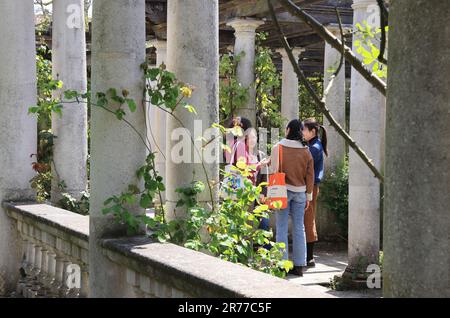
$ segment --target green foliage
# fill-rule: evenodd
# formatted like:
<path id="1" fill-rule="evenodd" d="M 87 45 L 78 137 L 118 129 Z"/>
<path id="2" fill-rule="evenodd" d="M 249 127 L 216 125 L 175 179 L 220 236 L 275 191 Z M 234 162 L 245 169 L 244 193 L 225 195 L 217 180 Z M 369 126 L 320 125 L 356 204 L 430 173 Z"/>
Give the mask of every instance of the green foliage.
<path id="1" fill-rule="evenodd" d="M 309 93 L 304 85 L 300 83 L 299 87 L 299 91 L 300 119 L 303 120 L 309 118 L 316 118 L 321 124 L 323 121 L 323 116 L 321 112 L 317 109 L 316 104 L 313 98 Z M 310 77 L 308 79 L 319 96 L 323 93 L 323 78 L 322 74 L 318 74 Z"/>
<path id="2" fill-rule="evenodd" d="M 74 212 L 75 213 L 83 215 L 88 215 L 89 213 L 89 202 L 90 196 L 88 192 L 84 191 L 82 192 L 81 193 L 81 197 L 79 200 L 74 197 L 68 193 L 64 192 L 61 194 L 63 198 L 58 201 L 58 206 L 63 209 Z"/>
<path id="3" fill-rule="evenodd" d="M 138 234 L 143 224 L 154 225 L 155 221 L 144 215 L 136 215 L 133 210 L 133 206 L 139 205 L 142 209 L 147 209 L 153 206 L 154 201 L 157 196 L 161 197 L 161 192 L 165 191 L 163 179 L 158 173 L 155 168 L 155 152 L 150 152 L 146 159 L 145 164 L 136 171 L 137 184 L 130 184 L 127 190 L 119 195 L 115 195 L 105 200 L 104 205 L 103 214 L 111 214 L 119 224 L 126 225 L 129 234 Z M 197 114 L 194 106 L 188 104 L 183 100 L 190 97 L 192 93 L 192 88 L 178 81 L 173 73 L 167 71 L 164 64 L 157 68 L 149 68 L 147 64 L 143 64 L 142 66 L 146 82 L 146 94 L 149 98 L 152 107 L 158 107 L 166 111 L 172 115 L 177 108 L 182 107 L 190 113 Z M 95 107 L 99 107 L 114 114 L 118 120 L 125 120 L 134 130 L 134 127 L 126 121 L 126 114 L 124 107 L 127 107 L 130 112 L 135 112 L 137 107 L 135 101 L 128 98 L 129 92 L 123 89 L 119 95 L 116 89 L 111 88 L 106 92 L 96 92 L 96 102 L 91 104 Z M 66 93 L 66 98 L 75 98 L 79 96 L 79 93 L 71 91 Z M 144 180 L 144 187 L 141 189 L 138 184 L 140 180 Z M 139 135 L 145 145 L 145 139 L 135 130 Z M 164 210 L 160 214 L 164 221 Z M 115 108 L 108 107 L 112 104 L 116 104 Z"/>
<path id="4" fill-rule="evenodd" d="M 381 28 L 375 28 L 370 26 L 367 21 L 363 21 L 363 26 L 359 23 L 355 24 L 357 29 L 354 44 L 357 53 L 361 55 L 363 59 L 363 64 L 371 67 L 372 72 L 381 78 L 387 78 L 387 72 L 388 66 L 378 61 L 378 58 L 380 54 L 381 32 L 382 32 Z M 390 28 L 386 27 L 386 32 L 387 34 Z"/>
<path id="5" fill-rule="evenodd" d="M 33 113 L 38 115 L 38 127 L 42 130 L 51 128 L 51 115 L 53 111 L 61 115 L 62 106 L 59 99 L 53 98 L 53 92 L 62 88 L 63 83 L 60 81 L 52 78 L 52 68 L 51 61 L 46 56 L 48 53 L 48 47 L 41 45 L 43 46 L 38 47 L 36 56 L 37 78 L 37 105 L 29 108 L 29 113 Z"/>
<path id="6" fill-rule="evenodd" d="M 205 221 L 212 213 L 210 210 L 199 207 L 196 196 L 205 190 L 205 186 L 202 182 L 194 181 L 192 183 L 186 186 L 176 189 L 176 191 L 179 195 L 179 199 L 177 203 L 177 208 L 183 207 L 186 209 L 186 213 L 183 217 L 179 217 L 173 220 L 167 221 L 162 213 L 157 214 L 156 218 L 146 223 L 152 233 L 152 237 L 160 242 L 169 242 L 197 250 L 202 249 L 201 236 L 202 227 Z"/>
<path id="7" fill-rule="evenodd" d="M 147 156 L 145 164 L 136 171 L 137 184 L 130 184 L 127 190 L 119 195 L 114 195 L 103 202 L 105 207 L 102 211 L 103 215 L 112 214 L 117 223 L 127 226 L 127 230 L 130 235 L 138 234 L 143 224 L 153 224 L 150 218 L 144 215 L 137 215 L 133 211 L 133 207 L 139 204 L 140 208 L 147 209 L 151 207 L 153 201 L 160 192 L 165 190 L 162 177 L 157 174 L 154 161 L 155 157 L 155 153 L 151 153 Z M 142 189 L 137 185 L 142 179 L 144 182 L 144 188 Z"/>
<path id="8" fill-rule="evenodd" d="M 331 278 L 329 283 L 330 285 L 330 289 L 336 291 L 344 291 L 348 289 L 343 280 L 342 277 L 338 276 L 333 276 L 335 277 Z"/>
<path id="9" fill-rule="evenodd" d="M 34 176 L 30 181 L 31 188 L 35 190 L 36 192 L 36 201 L 40 203 L 44 202 L 50 198 L 51 184 L 52 176 L 50 171 L 46 171 L 46 172 L 39 173 Z"/>
<path id="10" fill-rule="evenodd" d="M 174 74 L 166 70 L 165 64 L 163 64 L 158 68 L 149 68 L 147 64 L 143 64 L 142 67 L 144 71 L 146 82 L 146 93 L 149 97 L 150 107 L 157 107 L 164 110 L 173 116 L 176 109 L 181 108 L 185 109 L 188 112 L 197 115 L 197 112 L 194 106 L 187 103 L 186 99 L 191 97 L 194 88 L 185 83 L 179 82 Z"/>
<path id="11" fill-rule="evenodd" d="M 197 204 L 196 196 L 204 190 L 204 185 L 199 182 L 193 182 L 189 186 L 180 188 L 176 191 L 181 195 L 177 207 L 186 207 L 186 217 L 165 222 L 159 218 L 148 224 L 153 231 L 152 236 L 162 242 L 169 241 L 199 251 L 203 251 L 231 262 L 236 263 L 267 273 L 280 277 L 285 277 L 287 272 L 294 267 L 291 261 L 282 260 L 285 244 L 272 242 L 273 232 L 259 229 L 260 219 L 269 217 L 268 205 L 258 205 L 254 208 L 254 203 L 259 196 L 262 190 L 261 186 L 253 186 L 250 180 L 246 179 L 244 188 L 238 189 L 236 199 L 227 198 L 222 203 L 218 211 L 214 212 Z M 250 168 L 242 163 L 234 172 L 245 176 L 250 173 Z M 267 250 L 261 246 L 270 245 L 271 249 Z"/>
<path id="12" fill-rule="evenodd" d="M 49 50 L 44 44 L 38 47 L 36 56 L 37 78 L 37 90 L 38 96 L 36 105 L 29 107 L 28 113 L 37 115 L 38 127 L 38 142 L 36 160 L 33 164 L 33 169 L 38 173 L 30 181 L 31 186 L 36 192 L 36 198 L 37 202 L 44 202 L 50 199 L 52 182 L 53 175 L 51 171 L 51 165 L 53 158 L 53 153 L 54 139 L 58 137 L 53 134 L 51 129 L 52 113 L 62 116 L 62 111 L 63 107 L 60 99 L 54 97 L 56 91 L 61 90 L 63 86 L 62 82 L 52 78 L 52 65 L 49 59 Z M 84 215 L 88 214 L 89 208 L 89 192 L 82 192 L 80 201 L 65 192 L 65 185 L 63 180 L 59 185 L 61 192 L 62 198 L 58 203 L 59 207 Z M 78 98 L 79 95 L 85 98 L 87 94 L 81 94 L 75 93 L 73 98 Z"/>
<path id="13" fill-rule="evenodd" d="M 272 232 L 258 229 L 260 217 L 268 217 L 268 206 L 260 205 L 253 209 L 254 204 L 262 190 L 261 185 L 255 188 L 247 178 L 244 189 L 238 189 L 237 200 L 226 199 L 217 211 L 198 204 L 197 195 L 205 191 L 205 185 L 197 180 L 175 191 L 180 195 L 176 208 L 185 210 L 184 217 L 166 221 L 165 210 L 158 211 L 154 219 L 135 213 L 138 205 L 143 209 L 149 209 L 156 198 L 165 188 L 162 178 L 155 169 L 155 153 L 150 153 L 147 157 L 145 164 L 136 171 L 137 183 L 129 185 L 126 191 L 108 198 L 104 202 L 103 214 L 112 216 L 116 222 L 126 226 L 129 235 L 137 234 L 146 226 L 153 233 L 152 237 L 161 242 L 171 242 L 193 249 L 209 253 L 232 262 L 242 264 L 283 278 L 292 267 L 292 262 L 282 260 L 285 244 L 271 242 Z M 192 114 L 196 114 L 195 108 L 182 100 L 191 96 L 192 89 L 186 85 L 177 81 L 174 74 L 166 71 L 164 65 L 156 69 L 151 69 L 143 65 L 147 82 L 145 94 L 150 98 L 152 106 L 165 109 L 170 115 L 175 116 L 174 111 L 180 106 Z M 118 120 L 125 121 L 139 134 L 126 119 L 125 106 L 132 112 L 136 111 L 135 102 L 128 98 L 128 92 L 124 90 L 119 94 L 116 89 L 111 88 L 106 92 L 96 92 L 96 101 L 92 106 L 101 108 L 115 115 Z M 66 91 L 64 97 L 70 99 L 91 98 L 74 91 Z M 243 164 L 235 171 L 247 177 L 250 173 L 250 168 Z M 272 244 L 270 251 L 257 246 Z M 216 123 L 215 128 L 226 129 L 221 124 Z M 112 109 L 109 105 L 116 105 Z M 143 180 L 143 187 L 139 186 Z"/>
<path id="14" fill-rule="evenodd" d="M 81 197 L 79 200 L 74 197 L 68 193 L 67 192 L 63 192 L 61 193 L 62 197 L 63 198 L 58 201 L 58 206 L 63 209 L 76 213 L 83 215 L 88 215 L 89 213 L 89 200 L 90 196 L 88 192 L 84 191 L 82 192 L 81 193 Z"/>
<path id="15" fill-rule="evenodd" d="M 33 164 L 33 168 L 38 174 L 30 180 L 31 187 L 36 191 L 36 200 L 41 203 L 50 198 L 51 184 L 51 180 L 52 176 L 50 170 L 53 153 L 54 136 L 51 130 L 51 117 L 53 112 L 61 113 L 61 106 L 58 100 L 54 99 L 52 95 L 55 90 L 62 87 L 62 83 L 53 79 L 51 62 L 48 58 L 48 48 L 42 45 L 37 48 L 36 60 L 37 74 L 37 104 L 29 108 L 29 112 L 37 115 L 38 128 L 37 126 L 38 140 L 36 160 Z"/>
<path id="16" fill-rule="evenodd" d="M 256 98 L 258 125 L 262 127 L 270 128 L 274 127 L 278 128 L 283 126 L 283 119 L 281 116 L 281 98 L 280 94 L 276 94 L 280 88 L 280 76 L 272 60 L 273 56 L 271 49 L 262 45 L 262 42 L 267 39 L 267 33 L 262 32 L 257 34 L 257 41 L 255 61 L 255 76 Z"/>
<path id="17" fill-rule="evenodd" d="M 83 215 L 89 215 L 89 202 L 90 194 L 86 191 L 82 191 L 80 194 L 80 199 L 76 198 L 67 192 L 67 187 L 64 181 L 60 181 L 58 185 L 59 191 L 60 189 L 61 198 L 58 202 L 58 207 L 76 213 Z"/>
<path id="18" fill-rule="evenodd" d="M 51 130 L 43 130 L 38 133 L 38 147 L 37 160 L 33 162 L 32 167 L 37 173 L 30 181 L 31 188 L 36 191 L 36 198 L 37 202 L 44 202 L 49 199 L 50 199 L 52 175 L 51 170 L 51 162 L 53 154 L 53 145 L 55 136 L 51 132 Z"/>
<path id="19" fill-rule="evenodd" d="M 223 200 L 218 213 L 214 214 L 205 222 L 209 232 L 210 240 L 205 247 L 211 252 L 226 260 L 237 263 L 283 278 L 292 267 L 291 261 L 283 261 L 282 258 L 285 247 L 283 243 L 275 243 L 272 241 L 273 235 L 272 231 L 266 231 L 259 229 L 260 219 L 269 217 L 269 210 L 267 205 L 254 204 L 261 193 L 263 185 L 254 186 L 249 179 L 244 179 L 244 187 L 237 190 L 236 199 L 227 198 Z M 239 174 L 245 177 L 250 174 L 250 167 L 242 163 L 237 165 L 235 173 Z M 273 246 L 270 250 L 262 248 L 263 244 Z"/>
<path id="20" fill-rule="evenodd" d="M 231 118 L 235 115 L 236 110 L 245 104 L 250 96 L 248 95 L 249 87 L 243 87 L 237 78 L 237 67 L 240 60 L 244 53 L 235 56 L 231 53 L 223 55 L 220 60 L 219 69 L 220 80 L 219 85 L 219 102 L 221 122 L 224 122 Z"/>
<path id="21" fill-rule="evenodd" d="M 45 43 L 45 40 L 42 35 L 42 34 L 46 33 L 48 34 L 51 28 L 51 17 L 52 15 L 50 6 L 52 3 L 52 1 L 38 0 L 34 0 L 35 9 L 38 8 L 38 13 L 37 17 L 39 17 L 38 23 L 36 25 L 37 40 L 41 43 Z"/>
<path id="22" fill-rule="evenodd" d="M 341 232 L 347 236 L 348 230 L 348 159 L 346 158 L 338 165 L 335 171 L 328 174 L 324 179 L 321 185 L 319 198 L 324 205 L 328 210 L 336 215 L 336 220 L 337 224 L 341 230 Z"/>

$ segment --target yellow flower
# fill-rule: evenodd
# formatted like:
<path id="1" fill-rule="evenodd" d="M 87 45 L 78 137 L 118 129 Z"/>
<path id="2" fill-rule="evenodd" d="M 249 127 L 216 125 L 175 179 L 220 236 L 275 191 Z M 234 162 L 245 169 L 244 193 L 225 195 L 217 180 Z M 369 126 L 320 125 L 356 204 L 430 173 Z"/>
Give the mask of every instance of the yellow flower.
<path id="1" fill-rule="evenodd" d="M 247 164 L 245 162 L 245 158 L 241 157 L 239 157 L 237 162 L 236 165 L 239 169 L 244 170 L 247 168 Z"/>
<path id="2" fill-rule="evenodd" d="M 190 98 L 192 94 L 192 92 L 191 88 L 190 88 L 186 86 L 182 87 L 181 88 L 181 92 L 184 97 Z"/>

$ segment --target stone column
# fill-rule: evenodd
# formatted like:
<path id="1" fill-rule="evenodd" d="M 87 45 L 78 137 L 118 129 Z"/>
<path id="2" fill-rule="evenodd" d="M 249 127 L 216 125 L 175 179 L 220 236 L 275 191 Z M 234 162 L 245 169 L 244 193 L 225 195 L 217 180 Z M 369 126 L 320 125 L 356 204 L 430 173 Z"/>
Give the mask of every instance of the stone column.
<path id="1" fill-rule="evenodd" d="M 346 122 L 346 89 L 345 66 L 345 59 L 344 64 L 334 80 L 333 85 L 329 92 L 326 100 L 326 104 L 337 121 L 344 127 Z M 328 120 L 324 116 L 324 126 L 327 130 L 328 145 L 327 145 L 329 156 L 325 156 L 325 171 L 326 175 L 334 171 L 339 164 L 344 160 L 346 153 L 346 146 L 345 141 L 330 124 Z M 336 222 L 336 216 L 333 212 L 326 209 L 319 196 L 319 200 L 316 213 L 316 222 L 319 238 L 333 237 L 341 232 Z M 338 68 L 341 57 L 341 53 L 325 42 L 324 73 L 324 91 L 330 82 L 332 76 Z M 338 25 L 327 25 L 327 29 L 331 31 L 336 37 L 341 38 L 340 30 Z"/>
<path id="2" fill-rule="evenodd" d="M 212 197 L 217 200 L 217 186 L 219 174 L 219 147 L 217 138 L 208 145 L 208 149 L 214 149 L 214 153 L 205 148 L 205 154 L 210 153 L 209 158 L 204 157 L 208 178 L 206 178 L 201 162 L 201 158 L 191 144 L 190 135 L 197 141 L 201 137 L 203 132 L 219 120 L 218 98 L 219 78 L 218 66 L 219 62 L 218 0 L 198 0 L 184 1 L 168 0 L 168 7 L 167 51 L 168 55 L 167 64 L 169 71 L 174 72 L 179 80 L 195 87 L 192 97 L 185 101 L 197 108 L 197 116 L 183 108 L 175 110 L 175 115 L 183 122 L 187 130 L 181 128 L 180 123 L 171 116 L 167 116 L 167 147 L 166 170 L 167 180 L 166 201 L 168 217 L 182 217 L 181 214 L 174 215 L 176 203 L 179 199 L 179 194 L 175 192 L 176 188 L 189 185 L 193 180 L 201 180 L 206 184 L 206 190 L 198 198 L 200 203 L 211 202 L 211 194 L 206 183 L 211 182 L 213 190 Z M 185 159 L 180 160 L 179 146 L 184 145 L 182 153 Z M 196 142 L 197 149 L 202 153 L 201 146 L 202 142 Z M 203 135 L 208 141 L 214 136 Z"/>
<path id="3" fill-rule="evenodd" d="M 32 276 L 33 282 L 32 280 L 31 296 L 32 298 L 36 298 L 41 288 L 41 284 L 39 278 L 41 272 L 42 250 L 42 246 L 41 244 L 38 240 L 36 245 L 35 243 L 34 251 L 35 255 L 34 256 L 34 267 L 32 272 Z"/>
<path id="4" fill-rule="evenodd" d="M 86 167 L 87 159 L 87 105 L 83 103 L 78 104 L 68 103 L 63 105 L 62 116 L 56 113 L 52 114 L 52 129 L 57 138 L 54 142 L 54 147 L 52 172 L 53 176 L 51 201 L 57 203 L 61 198 L 61 189 L 57 186 L 62 181 L 67 188 L 63 190 L 79 200 L 81 192 L 87 189 L 87 171 Z M 69 90 L 75 90 L 85 93 L 87 88 L 86 51 L 84 11 L 84 0 L 54 0 L 53 5 L 52 46 L 52 77 L 63 82 L 62 90 L 55 92 L 55 97 L 62 97 L 62 91 Z"/>
<path id="5" fill-rule="evenodd" d="M 26 283 L 26 274 L 25 269 L 27 268 L 29 260 L 28 257 L 28 251 L 29 243 L 27 238 L 21 231 L 22 235 L 23 244 L 22 251 L 23 251 L 22 256 L 21 270 L 24 275 L 20 275 L 18 283 L 17 282 L 16 295 L 22 298 Z M 24 224 L 21 225 L 24 226 Z"/>
<path id="6" fill-rule="evenodd" d="M 28 108 L 36 104 L 36 69 L 35 46 L 34 14 L 33 1 L 29 0 L 20 1 L 11 0 L 0 1 L 0 38 L 2 43 L 0 47 L 0 55 L 2 59 L 0 66 L 0 150 L 2 165 L 0 172 L 0 202 L 7 200 L 28 200 L 34 198 L 34 193 L 31 189 L 29 181 L 35 174 L 31 166 L 36 157 L 30 158 L 30 154 L 36 154 L 37 140 L 36 132 L 37 130 L 36 117 L 28 114 Z M 18 234 L 17 226 L 10 221 L 4 210 L 0 205 L 0 297 L 14 290 L 19 277 L 21 249 L 21 240 Z"/>
<path id="7" fill-rule="evenodd" d="M 55 278 L 55 267 L 56 263 L 55 258 L 55 254 L 53 249 L 52 249 L 48 251 L 47 260 L 47 274 L 45 283 L 45 287 L 47 291 L 47 295 L 51 293 L 51 285 Z"/>
<path id="8" fill-rule="evenodd" d="M 149 113 L 148 111 L 147 126 L 147 135 L 150 142 L 152 151 L 157 152 L 155 160 L 156 170 L 158 171 L 159 175 L 163 177 L 163 182 L 166 182 L 165 164 L 166 150 L 166 121 L 167 113 L 152 105 L 148 105 Z M 151 43 L 156 49 L 157 58 L 155 67 L 159 67 L 162 63 L 166 64 L 167 56 L 167 46 L 166 41 L 158 40 Z M 163 201 L 166 193 L 162 191 Z"/>
<path id="9" fill-rule="evenodd" d="M 296 74 L 287 54 L 284 48 L 275 50 L 282 55 L 282 87 L 281 110 L 281 114 L 286 123 L 294 119 L 299 119 L 299 84 L 297 74 Z M 293 51 L 294 56 L 298 63 L 298 59 L 300 55 L 305 49 L 299 48 L 294 48 Z"/>
<path id="10" fill-rule="evenodd" d="M 339 73 L 337 74 L 333 84 L 326 98 L 326 105 L 337 121 L 343 127 L 345 127 L 346 117 L 345 109 L 346 105 L 346 91 L 345 68 L 345 60 Z M 326 160 L 327 171 L 332 171 L 344 160 L 346 152 L 345 147 L 345 141 L 330 124 L 328 120 L 324 117 L 324 125 L 327 130 L 328 144 L 328 151 L 329 155 Z M 341 58 L 341 53 L 337 50 L 327 43 L 325 43 L 324 74 L 324 90 L 329 85 L 332 75 L 337 71 Z M 337 37 L 341 38 L 340 30 L 338 25 L 333 24 L 326 27 Z"/>
<path id="11" fill-rule="evenodd" d="M 390 13 L 391 29 L 389 51 L 389 87 L 387 105 L 386 150 L 386 169 L 383 242 L 384 248 L 383 297 L 450 297 L 450 199 L 449 195 L 450 191 L 450 76 L 448 72 L 450 68 L 450 29 L 447 22 L 446 27 L 435 21 L 447 21 L 450 14 L 450 1 L 431 1 L 413 2 L 405 0 L 391 1 Z"/>
<path id="12" fill-rule="evenodd" d="M 377 264 L 379 259 L 380 239 L 380 183 L 354 151 L 350 149 L 349 158 L 349 243 L 349 261 L 347 272 L 365 272 L 368 264 Z M 350 134 L 373 161 L 376 167 L 381 170 L 382 166 L 381 160 L 383 151 L 384 120 L 385 112 L 385 97 L 380 93 L 357 72 L 352 68 L 351 96 Z M 380 27 L 370 18 L 379 14 L 376 0 L 353 0 L 354 24 L 366 21 L 374 27 Z"/>
<path id="13" fill-rule="evenodd" d="M 83 264 L 81 266 L 81 280 L 80 293 L 79 297 L 82 298 L 88 298 L 89 296 L 89 270 L 87 265 Z"/>
<path id="14" fill-rule="evenodd" d="M 60 294 L 60 289 L 63 283 L 64 279 L 64 259 L 62 255 L 57 251 L 56 250 L 55 263 L 55 278 L 52 283 L 50 287 L 51 295 L 52 293 L 53 297 L 58 298 Z"/>
<path id="15" fill-rule="evenodd" d="M 254 86 L 255 76 L 254 72 L 255 56 L 255 45 L 256 29 L 265 22 L 253 19 L 238 18 L 226 23 L 235 30 L 235 39 L 234 52 L 235 56 L 243 53 L 240 59 L 237 69 L 237 77 L 242 86 L 249 88 L 248 100 L 247 103 L 237 110 L 237 115 L 245 117 L 251 120 L 252 124 L 256 126 L 256 92 Z"/>
<path id="16" fill-rule="evenodd" d="M 104 201 L 112 195 L 117 195 L 126 190 L 129 184 L 136 184 L 136 170 L 145 163 L 146 150 L 145 145 L 134 130 L 110 113 L 98 107 L 92 107 L 91 146 L 91 169 L 90 232 L 89 257 L 90 297 L 110 297 L 121 296 L 122 287 L 126 284 L 120 278 L 123 274 L 104 256 L 98 241 L 103 238 L 124 235 L 126 228 L 116 224 L 112 217 L 103 215 Z M 92 73 L 92 93 L 105 92 L 110 88 L 116 88 L 119 95 L 124 90 L 128 91 L 128 97 L 135 100 L 137 107 L 136 111 L 132 113 L 125 107 L 125 117 L 141 135 L 145 136 L 145 119 L 143 101 L 144 80 L 141 66 L 145 61 L 145 0 L 96 0 L 93 4 Z M 143 209 L 135 206 L 129 207 L 136 213 L 144 213 Z M 117 105 L 109 103 L 108 108 L 116 109 Z"/>

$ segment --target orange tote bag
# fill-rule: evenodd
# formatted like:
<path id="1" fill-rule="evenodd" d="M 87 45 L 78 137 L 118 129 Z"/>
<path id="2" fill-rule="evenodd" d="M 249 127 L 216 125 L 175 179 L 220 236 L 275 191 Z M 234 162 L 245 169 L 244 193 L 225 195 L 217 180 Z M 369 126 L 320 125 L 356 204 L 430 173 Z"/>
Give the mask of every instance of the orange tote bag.
<path id="1" fill-rule="evenodd" d="M 269 183 L 267 191 L 268 203 L 270 209 L 283 209 L 287 208 L 288 204 L 287 195 L 287 190 L 285 178 L 285 173 L 282 172 L 282 153 L 283 153 L 281 144 L 279 144 L 278 172 L 269 176 Z"/>

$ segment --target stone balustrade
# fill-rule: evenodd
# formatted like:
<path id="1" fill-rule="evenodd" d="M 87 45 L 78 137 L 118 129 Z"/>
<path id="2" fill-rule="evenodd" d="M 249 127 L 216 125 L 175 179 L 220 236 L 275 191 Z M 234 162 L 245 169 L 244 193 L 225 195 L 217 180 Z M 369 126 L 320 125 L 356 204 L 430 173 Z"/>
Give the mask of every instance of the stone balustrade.
<path id="1" fill-rule="evenodd" d="M 126 269 L 126 282 L 134 291 L 136 297 L 155 298 L 213 298 L 217 297 L 224 298 L 306 298 L 314 297 L 321 298 L 331 296 L 258 271 L 253 270 L 244 266 L 225 261 L 218 258 L 172 244 L 155 243 L 150 239 L 143 236 L 123 239 L 110 239 L 102 240 L 101 244 L 106 257 L 114 263 L 120 265 Z"/>
<path id="2" fill-rule="evenodd" d="M 146 236 L 105 239 L 99 240 L 99 247 L 108 262 L 108 268 L 102 269 L 107 273 L 111 272 L 120 273 L 118 277 L 110 278 L 121 282 L 119 290 L 109 291 L 112 297 L 166 298 L 215 297 L 273 298 L 282 297 L 330 297 L 329 295 L 235 264 L 198 252 L 168 243 L 156 243 Z M 80 215 L 45 204 L 4 202 L 3 207 L 7 214 L 15 223 L 23 243 L 22 264 L 17 264 L 17 270 L 21 272 L 21 277 L 17 285 L 15 297 L 41 298 L 46 297 L 89 297 L 89 262 L 89 217 Z M 104 282 L 98 281 L 94 285 L 101 286 Z"/>
<path id="3" fill-rule="evenodd" d="M 14 297 L 39 298 L 66 298 L 88 297 L 88 276 L 89 217 L 84 216 L 44 204 L 24 203 L 12 203 L 4 202 L 3 207 L 10 218 L 14 220 L 22 241 L 22 264 L 18 264 L 18 270 L 21 274 Z"/>

